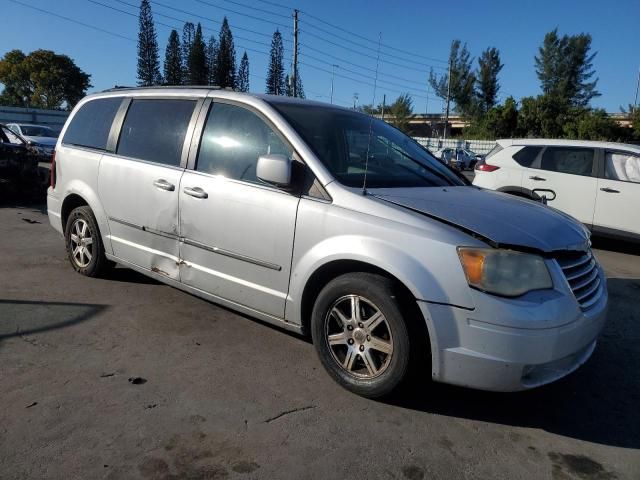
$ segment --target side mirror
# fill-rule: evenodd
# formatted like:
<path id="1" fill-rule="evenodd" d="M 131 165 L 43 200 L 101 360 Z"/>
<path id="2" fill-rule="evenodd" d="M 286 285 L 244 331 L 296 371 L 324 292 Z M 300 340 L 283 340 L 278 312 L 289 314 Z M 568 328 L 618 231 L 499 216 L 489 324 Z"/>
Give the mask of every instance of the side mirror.
<path id="1" fill-rule="evenodd" d="M 278 154 L 272 154 L 270 155 L 263 155 L 258 158 L 256 170 L 257 177 L 264 182 L 280 187 L 286 187 L 291 184 L 292 168 L 292 161 L 284 155 Z"/>

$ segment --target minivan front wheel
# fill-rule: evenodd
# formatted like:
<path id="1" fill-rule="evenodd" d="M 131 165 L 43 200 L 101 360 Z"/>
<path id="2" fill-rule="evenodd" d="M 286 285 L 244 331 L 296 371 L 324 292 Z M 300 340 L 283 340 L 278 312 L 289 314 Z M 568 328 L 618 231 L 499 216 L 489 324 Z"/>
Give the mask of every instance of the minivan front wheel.
<path id="1" fill-rule="evenodd" d="M 108 261 L 105 256 L 104 248 L 96 220 L 89 206 L 82 206 L 74 209 L 70 214 L 67 221 L 65 231 L 66 248 L 68 257 L 71 264 L 76 271 L 84 275 L 92 277 L 98 276 L 104 272 L 108 266 Z"/>
<path id="2" fill-rule="evenodd" d="M 311 322 L 313 342 L 324 367 L 338 383 L 353 392 L 366 397 L 378 397 L 386 395 L 402 382 L 407 372 L 410 354 L 410 343 L 406 324 L 397 301 L 397 297 L 393 283 L 390 279 L 379 275 L 367 273 L 351 273 L 340 276 L 328 283 L 320 293 L 314 305 Z"/>

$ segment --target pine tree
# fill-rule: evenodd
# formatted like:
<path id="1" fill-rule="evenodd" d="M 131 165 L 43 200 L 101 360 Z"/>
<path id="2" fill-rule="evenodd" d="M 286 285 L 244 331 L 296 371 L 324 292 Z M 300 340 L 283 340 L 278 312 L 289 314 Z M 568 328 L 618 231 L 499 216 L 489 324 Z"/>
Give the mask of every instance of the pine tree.
<path id="1" fill-rule="evenodd" d="M 238 73 L 237 90 L 243 92 L 249 92 L 249 62 L 248 57 L 246 51 L 245 51 L 242 57 L 239 68 Z"/>
<path id="2" fill-rule="evenodd" d="M 206 85 L 208 82 L 208 78 L 206 56 L 206 46 L 203 37 L 201 24 L 198 23 L 193 40 L 187 64 L 188 64 L 188 69 L 189 85 Z"/>
<path id="3" fill-rule="evenodd" d="M 162 79 L 160 71 L 160 64 L 158 50 L 157 37 L 150 5 L 149 0 L 142 0 L 140 5 L 139 22 L 138 47 L 138 60 L 137 69 L 138 85 L 143 86 L 150 86 L 162 84 Z"/>
<path id="4" fill-rule="evenodd" d="M 216 85 L 222 88 L 228 87 L 235 88 L 237 79 L 236 76 L 235 49 L 232 34 L 226 17 L 224 17 L 219 36 L 218 47 L 218 52 L 215 65 L 216 75 Z"/>
<path id="5" fill-rule="evenodd" d="M 217 53 L 218 49 L 217 47 L 217 43 L 213 35 L 211 35 L 207 46 L 207 60 L 208 82 L 209 85 L 215 85 L 216 79 L 216 67 Z"/>
<path id="6" fill-rule="evenodd" d="M 165 53 L 164 70 L 164 81 L 165 85 L 181 85 L 183 80 L 182 69 L 182 57 L 179 36 L 176 30 L 172 30 L 170 35 L 168 41 Z"/>
<path id="7" fill-rule="evenodd" d="M 298 98 L 305 99 L 305 95 L 299 70 L 298 70 L 295 81 L 296 83 L 296 95 Z"/>
<path id="8" fill-rule="evenodd" d="M 570 36 L 566 35 L 559 37 L 557 29 L 546 34 L 542 45 L 539 49 L 539 55 L 535 56 L 536 73 L 541 83 L 541 87 L 544 94 L 551 97 L 557 101 L 571 106 L 586 107 L 592 98 L 601 95 L 596 89 L 598 79 L 590 81 L 594 74 L 593 63 L 596 53 L 590 53 L 591 45 L 591 36 L 587 34 L 582 34 Z"/>
<path id="9" fill-rule="evenodd" d="M 478 60 L 479 67 L 477 73 L 477 96 L 480 103 L 481 112 L 486 112 L 497 104 L 497 96 L 499 89 L 498 74 L 502 70 L 503 65 L 500 60 L 499 51 L 494 47 L 484 50 Z"/>
<path id="10" fill-rule="evenodd" d="M 289 96 L 289 97 L 293 96 L 293 90 L 291 78 L 288 73 L 285 77 L 284 81 L 285 85 L 285 91 L 284 95 Z"/>
<path id="11" fill-rule="evenodd" d="M 288 83 L 287 81 L 285 84 L 284 71 L 284 50 L 282 37 L 278 29 L 276 30 L 273 35 L 270 54 L 270 62 L 267 75 L 266 84 L 266 93 L 276 95 L 285 95 Z"/>
<path id="12" fill-rule="evenodd" d="M 293 81 L 292 77 L 287 74 L 284 81 L 285 83 L 285 91 L 284 95 L 289 96 L 294 96 Z M 295 81 L 296 85 L 296 97 L 304 99 L 305 97 L 304 91 L 302 83 L 300 76 L 299 71 Z"/>
<path id="13" fill-rule="evenodd" d="M 475 106 L 474 87 L 476 80 L 475 74 L 472 70 L 472 60 L 466 44 L 461 44 L 460 40 L 453 40 L 451 44 L 449 60 L 451 65 L 451 75 L 450 86 L 451 94 L 450 98 L 455 102 L 456 110 L 464 115 L 471 113 Z M 448 74 L 437 76 L 432 69 L 429 78 L 429 83 L 438 97 L 445 99 L 447 95 L 448 79 Z"/>
<path id="14" fill-rule="evenodd" d="M 193 41 L 195 34 L 195 28 L 194 24 L 190 22 L 186 22 L 183 27 L 182 38 L 182 56 L 183 78 L 183 84 L 189 84 L 189 72 L 188 61 L 193 43 Z"/>

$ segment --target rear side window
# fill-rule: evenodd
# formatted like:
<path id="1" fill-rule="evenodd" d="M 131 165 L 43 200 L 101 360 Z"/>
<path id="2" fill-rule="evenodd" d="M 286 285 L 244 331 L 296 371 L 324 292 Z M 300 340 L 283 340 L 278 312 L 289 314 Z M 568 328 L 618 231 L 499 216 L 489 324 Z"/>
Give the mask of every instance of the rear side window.
<path id="1" fill-rule="evenodd" d="M 605 157 L 605 178 L 614 180 L 618 180 L 636 183 L 640 183 L 640 155 L 624 152 L 613 152 L 607 151 Z"/>
<path id="2" fill-rule="evenodd" d="M 123 156 L 144 160 L 171 166 L 179 166 L 186 134 L 196 102 L 195 100 L 151 99 L 138 99 L 132 101 L 123 124 L 116 153 Z"/>
<path id="3" fill-rule="evenodd" d="M 594 150 L 584 148 L 562 147 L 548 147 L 543 153 L 541 161 L 541 169 L 555 172 L 585 176 L 591 176 L 593 167 L 594 157 Z"/>
<path id="4" fill-rule="evenodd" d="M 524 167 L 530 167 L 542 149 L 542 147 L 526 146 L 513 155 L 513 159 L 520 165 Z"/>
<path id="5" fill-rule="evenodd" d="M 75 114 L 65 133 L 62 144 L 79 146 L 101 150 L 106 150 L 109 134 L 114 118 L 123 98 L 118 97 L 93 100 L 85 103 Z"/>
<path id="6" fill-rule="evenodd" d="M 216 103 L 210 109 L 203 133 L 198 156 L 196 170 L 202 172 L 223 176 L 232 179 L 255 183 L 263 183 L 256 177 L 256 167 L 259 156 L 271 154 L 281 154 L 291 158 L 293 154 L 292 149 L 284 143 L 278 135 L 256 114 L 244 108 L 228 104 Z"/>

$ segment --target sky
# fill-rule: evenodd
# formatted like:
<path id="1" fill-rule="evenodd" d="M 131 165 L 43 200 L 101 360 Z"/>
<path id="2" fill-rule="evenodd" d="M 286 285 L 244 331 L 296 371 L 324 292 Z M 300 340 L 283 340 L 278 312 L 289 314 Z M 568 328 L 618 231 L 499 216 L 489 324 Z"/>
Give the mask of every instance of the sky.
<path id="1" fill-rule="evenodd" d="M 593 62 L 601 96 L 592 101 L 592 106 L 615 112 L 633 102 L 640 65 L 640 0 L 518 0 L 470 1 L 446 2 L 430 0 L 415 1 L 351 0 L 151 0 L 162 62 L 171 27 L 181 32 L 184 21 L 201 22 L 206 36 L 218 34 L 223 16 L 227 16 L 234 36 L 238 63 L 245 49 L 249 57 L 251 91 L 264 92 L 271 36 L 277 28 L 284 38 L 286 69 L 290 70 L 293 45 L 293 9 L 299 9 L 299 70 L 307 98 L 329 102 L 333 69 L 334 103 L 351 106 L 357 93 L 357 104 L 381 103 L 384 95 L 388 104 L 401 93 L 408 92 L 414 100 L 414 112 L 442 112 L 444 103 L 428 88 L 427 79 L 432 67 L 437 74 L 445 71 L 450 43 L 454 38 L 466 43 L 475 60 L 486 47 L 499 48 L 504 67 L 500 75 L 500 101 L 511 95 L 516 99 L 541 93 L 534 67 L 534 58 L 546 33 L 555 28 L 562 34 L 588 33 L 593 37 L 592 48 L 597 54 Z M 0 57 L 13 48 L 28 52 L 43 48 L 70 56 L 80 68 L 91 75 L 92 91 L 98 91 L 118 85 L 135 85 L 139 0 L 0 0 L 3 21 L 0 33 Z"/>

